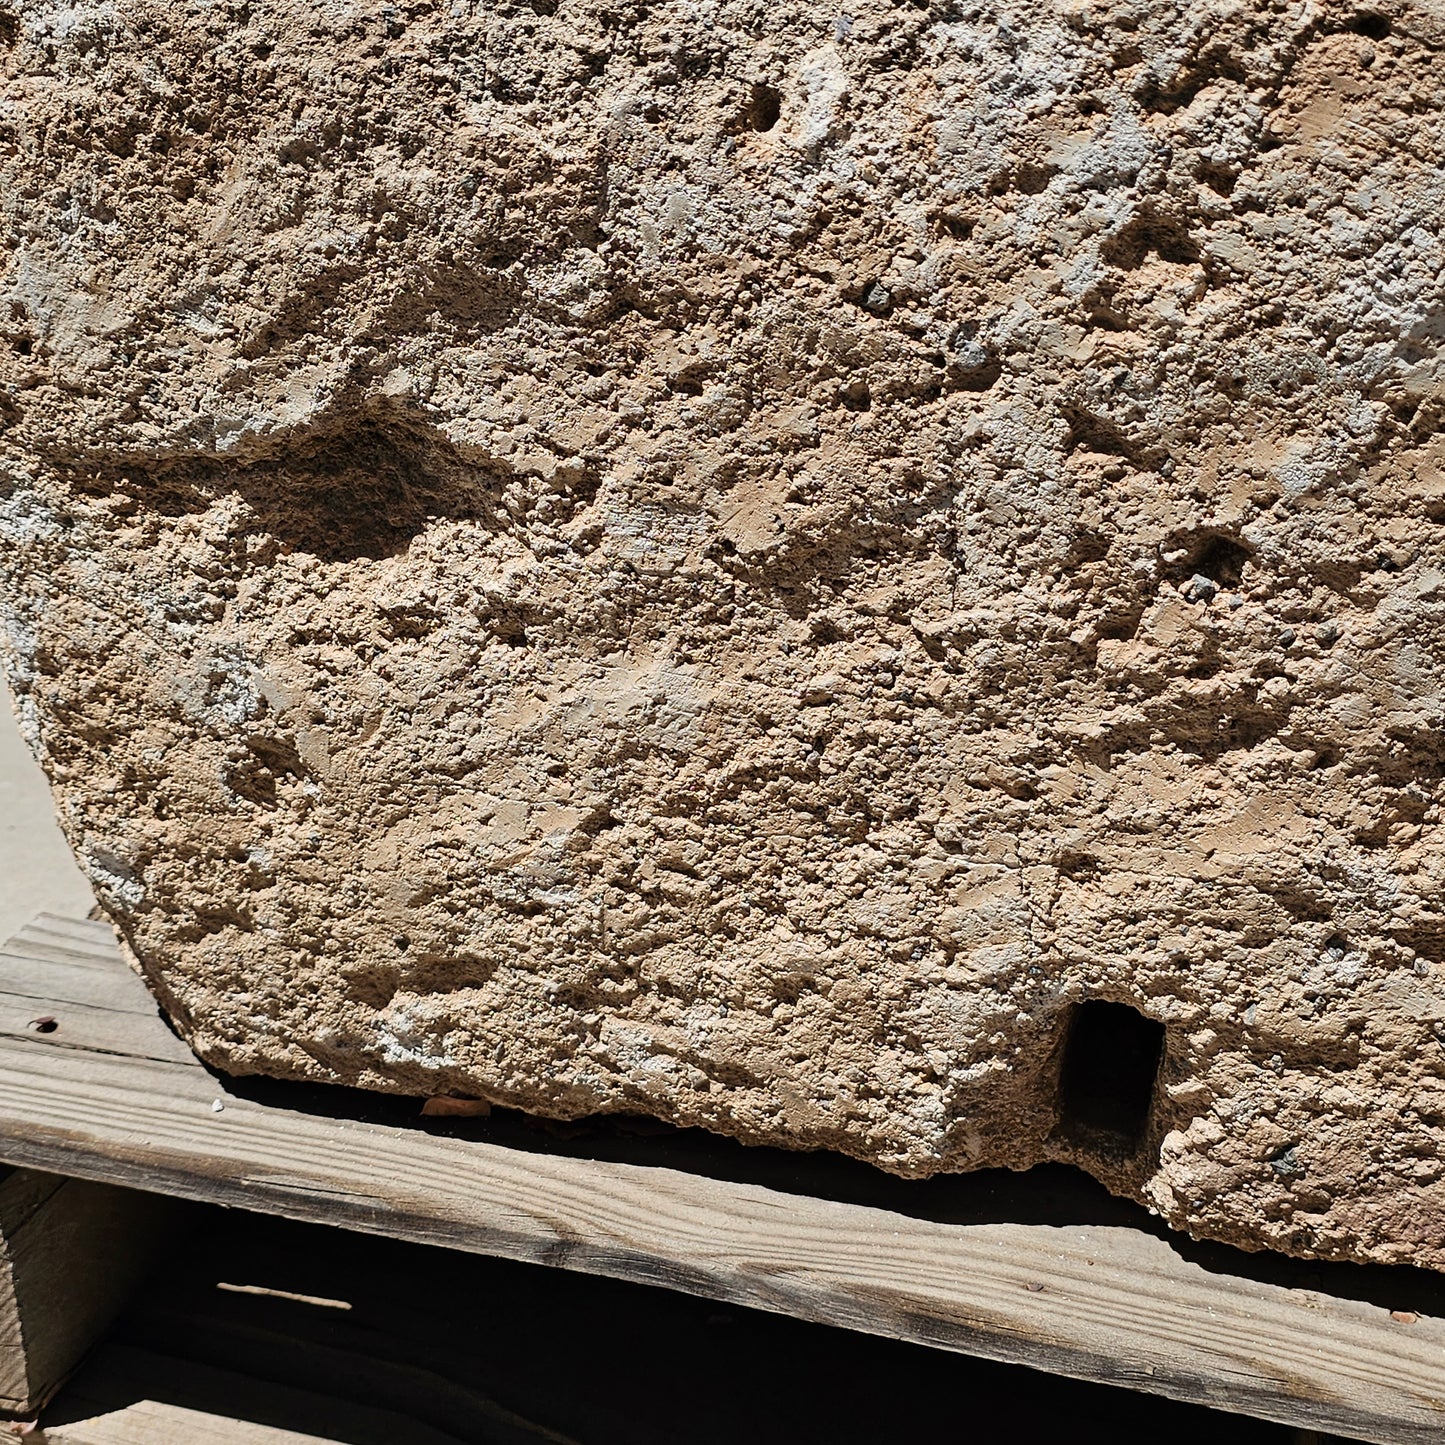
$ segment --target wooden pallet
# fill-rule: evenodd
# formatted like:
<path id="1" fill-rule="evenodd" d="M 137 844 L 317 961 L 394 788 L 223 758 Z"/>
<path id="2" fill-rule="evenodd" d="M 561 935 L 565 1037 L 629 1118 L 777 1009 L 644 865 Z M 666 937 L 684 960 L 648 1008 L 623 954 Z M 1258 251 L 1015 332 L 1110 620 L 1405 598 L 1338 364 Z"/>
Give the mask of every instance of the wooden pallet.
<path id="1" fill-rule="evenodd" d="M 0 1412 L 29 1416 L 50 1398 L 121 1308 L 130 1291 L 163 1247 L 168 1229 L 178 1213 L 174 1201 L 96 1183 L 26 1170 L 0 1168 Z"/>
<path id="2" fill-rule="evenodd" d="M 78 1373 L 41 1417 L 46 1445 L 649 1445 L 878 1445 L 1006 1434 L 1008 1440 L 1165 1441 L 1177 1445 L 1329 1445 L 1324 1436 L 1153 1396 L 1080 1381 L 572 1271 L 554 1270 L 214 1206 L 182 1204 L 189 1226 Z"/>
<path id="3" fill-rule="evenodd" d="M 510 1116 L 460 1121 L 420 1117 L 417 1102 L 332 1088 L 217 1080 L 174 1038 L 102 923 L 43 916 L 0 952 L 0 1160 L 38 1170 L 666 1287 L 687 1293 L 1146 1391 L 1375 1442 L 1437 1442 L 1445 1431 L 1445 1280 L 1416 1271 L 1316 1265 L 1192 1244 L 1058 1170 L 1038 1176 L 977 1175 L 909 1184 L 840 1160 L 753 1150 L 672 1130 L 634 1138 L 610 1128 L 552 1131 Z"/>

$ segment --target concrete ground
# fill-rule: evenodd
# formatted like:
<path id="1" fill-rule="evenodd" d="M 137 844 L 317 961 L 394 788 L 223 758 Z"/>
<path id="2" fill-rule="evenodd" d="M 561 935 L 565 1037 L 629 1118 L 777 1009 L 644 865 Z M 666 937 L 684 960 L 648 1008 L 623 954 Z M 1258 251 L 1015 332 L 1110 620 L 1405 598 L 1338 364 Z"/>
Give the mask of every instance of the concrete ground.
<path id="1" fill-rule="evenodd" d="M 39 912 L 49 911 L 84 916 L 94 904 L 91 891 L 57 825 L 46 780 L 20 736 L 5 687 L 0 682 L 0 943 L 6 941 Z"/>

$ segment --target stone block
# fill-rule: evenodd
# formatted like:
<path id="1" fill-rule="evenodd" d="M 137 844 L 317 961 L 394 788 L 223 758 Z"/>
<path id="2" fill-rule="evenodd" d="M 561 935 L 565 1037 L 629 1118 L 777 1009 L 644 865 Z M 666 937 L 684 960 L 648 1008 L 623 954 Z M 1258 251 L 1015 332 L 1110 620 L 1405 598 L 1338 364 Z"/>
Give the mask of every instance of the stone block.
<path id="1" fill-rule="evenodd" d="M 201 1056 L 223 1070 L 483 1099 L 556 1117 L 634 1111 L 760 1143 L 842 1151 L 904 1175 L 1072 1160 L 1184 1230 L 1253 1247 L 1445 1268 L 1445 850 L 1442 845 L 1445 450 L 1442 415 L 1445 16 L 1434 3 L 880 4 L 343 3 L 24 3 L 3 18 L 5 266 L 0 310 L 0 600 L 7 674 L 70 840 L 156 994 Z"/>

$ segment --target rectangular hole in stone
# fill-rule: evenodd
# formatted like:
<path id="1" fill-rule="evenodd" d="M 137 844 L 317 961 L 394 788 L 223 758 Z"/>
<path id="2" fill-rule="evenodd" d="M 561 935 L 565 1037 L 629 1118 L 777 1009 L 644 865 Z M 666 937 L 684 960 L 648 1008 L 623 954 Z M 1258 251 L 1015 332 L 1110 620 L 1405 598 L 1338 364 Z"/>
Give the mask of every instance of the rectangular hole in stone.
<path id="1" fill-rule="evenodd" d="M 1081 1146 L 1108 1153 L 1130 1153 L 1141 1143 L 1150 1115 L 1165 1036 L 1163 1025 L 1125 1004 L 1092 999 L 1078 1005 L 1070 1019 L 1064 1049 L 1059 1088 L 1060 1126 L 1065 1135 Z"/>

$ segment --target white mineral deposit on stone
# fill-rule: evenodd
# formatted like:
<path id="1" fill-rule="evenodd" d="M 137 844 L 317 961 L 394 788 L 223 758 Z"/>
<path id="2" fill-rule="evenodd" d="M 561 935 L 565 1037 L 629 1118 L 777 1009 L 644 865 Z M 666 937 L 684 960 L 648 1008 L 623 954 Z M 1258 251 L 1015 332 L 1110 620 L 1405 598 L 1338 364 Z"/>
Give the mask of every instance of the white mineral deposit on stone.
<path id="1" fill-rule="evenodd" d="M 764 1144 L 840 1150 L 903 1175 L 1072 1160 L 1184 1230 L 1253 1247 L 1445 1268 L 1445 706 L 1444 249 L 1445 13 L 1428 0 L 854 6 L 846 13 L 785 3 L 186 6 L 130 0 L 60 10 L 13 1 L 3 10 L 6 263 L 0 309 L 0 652 L 65 828 L 146 979 L 194 1048 L 217 1069 L 487 1100 L 557 1117 L 635 1111 Z"/>

